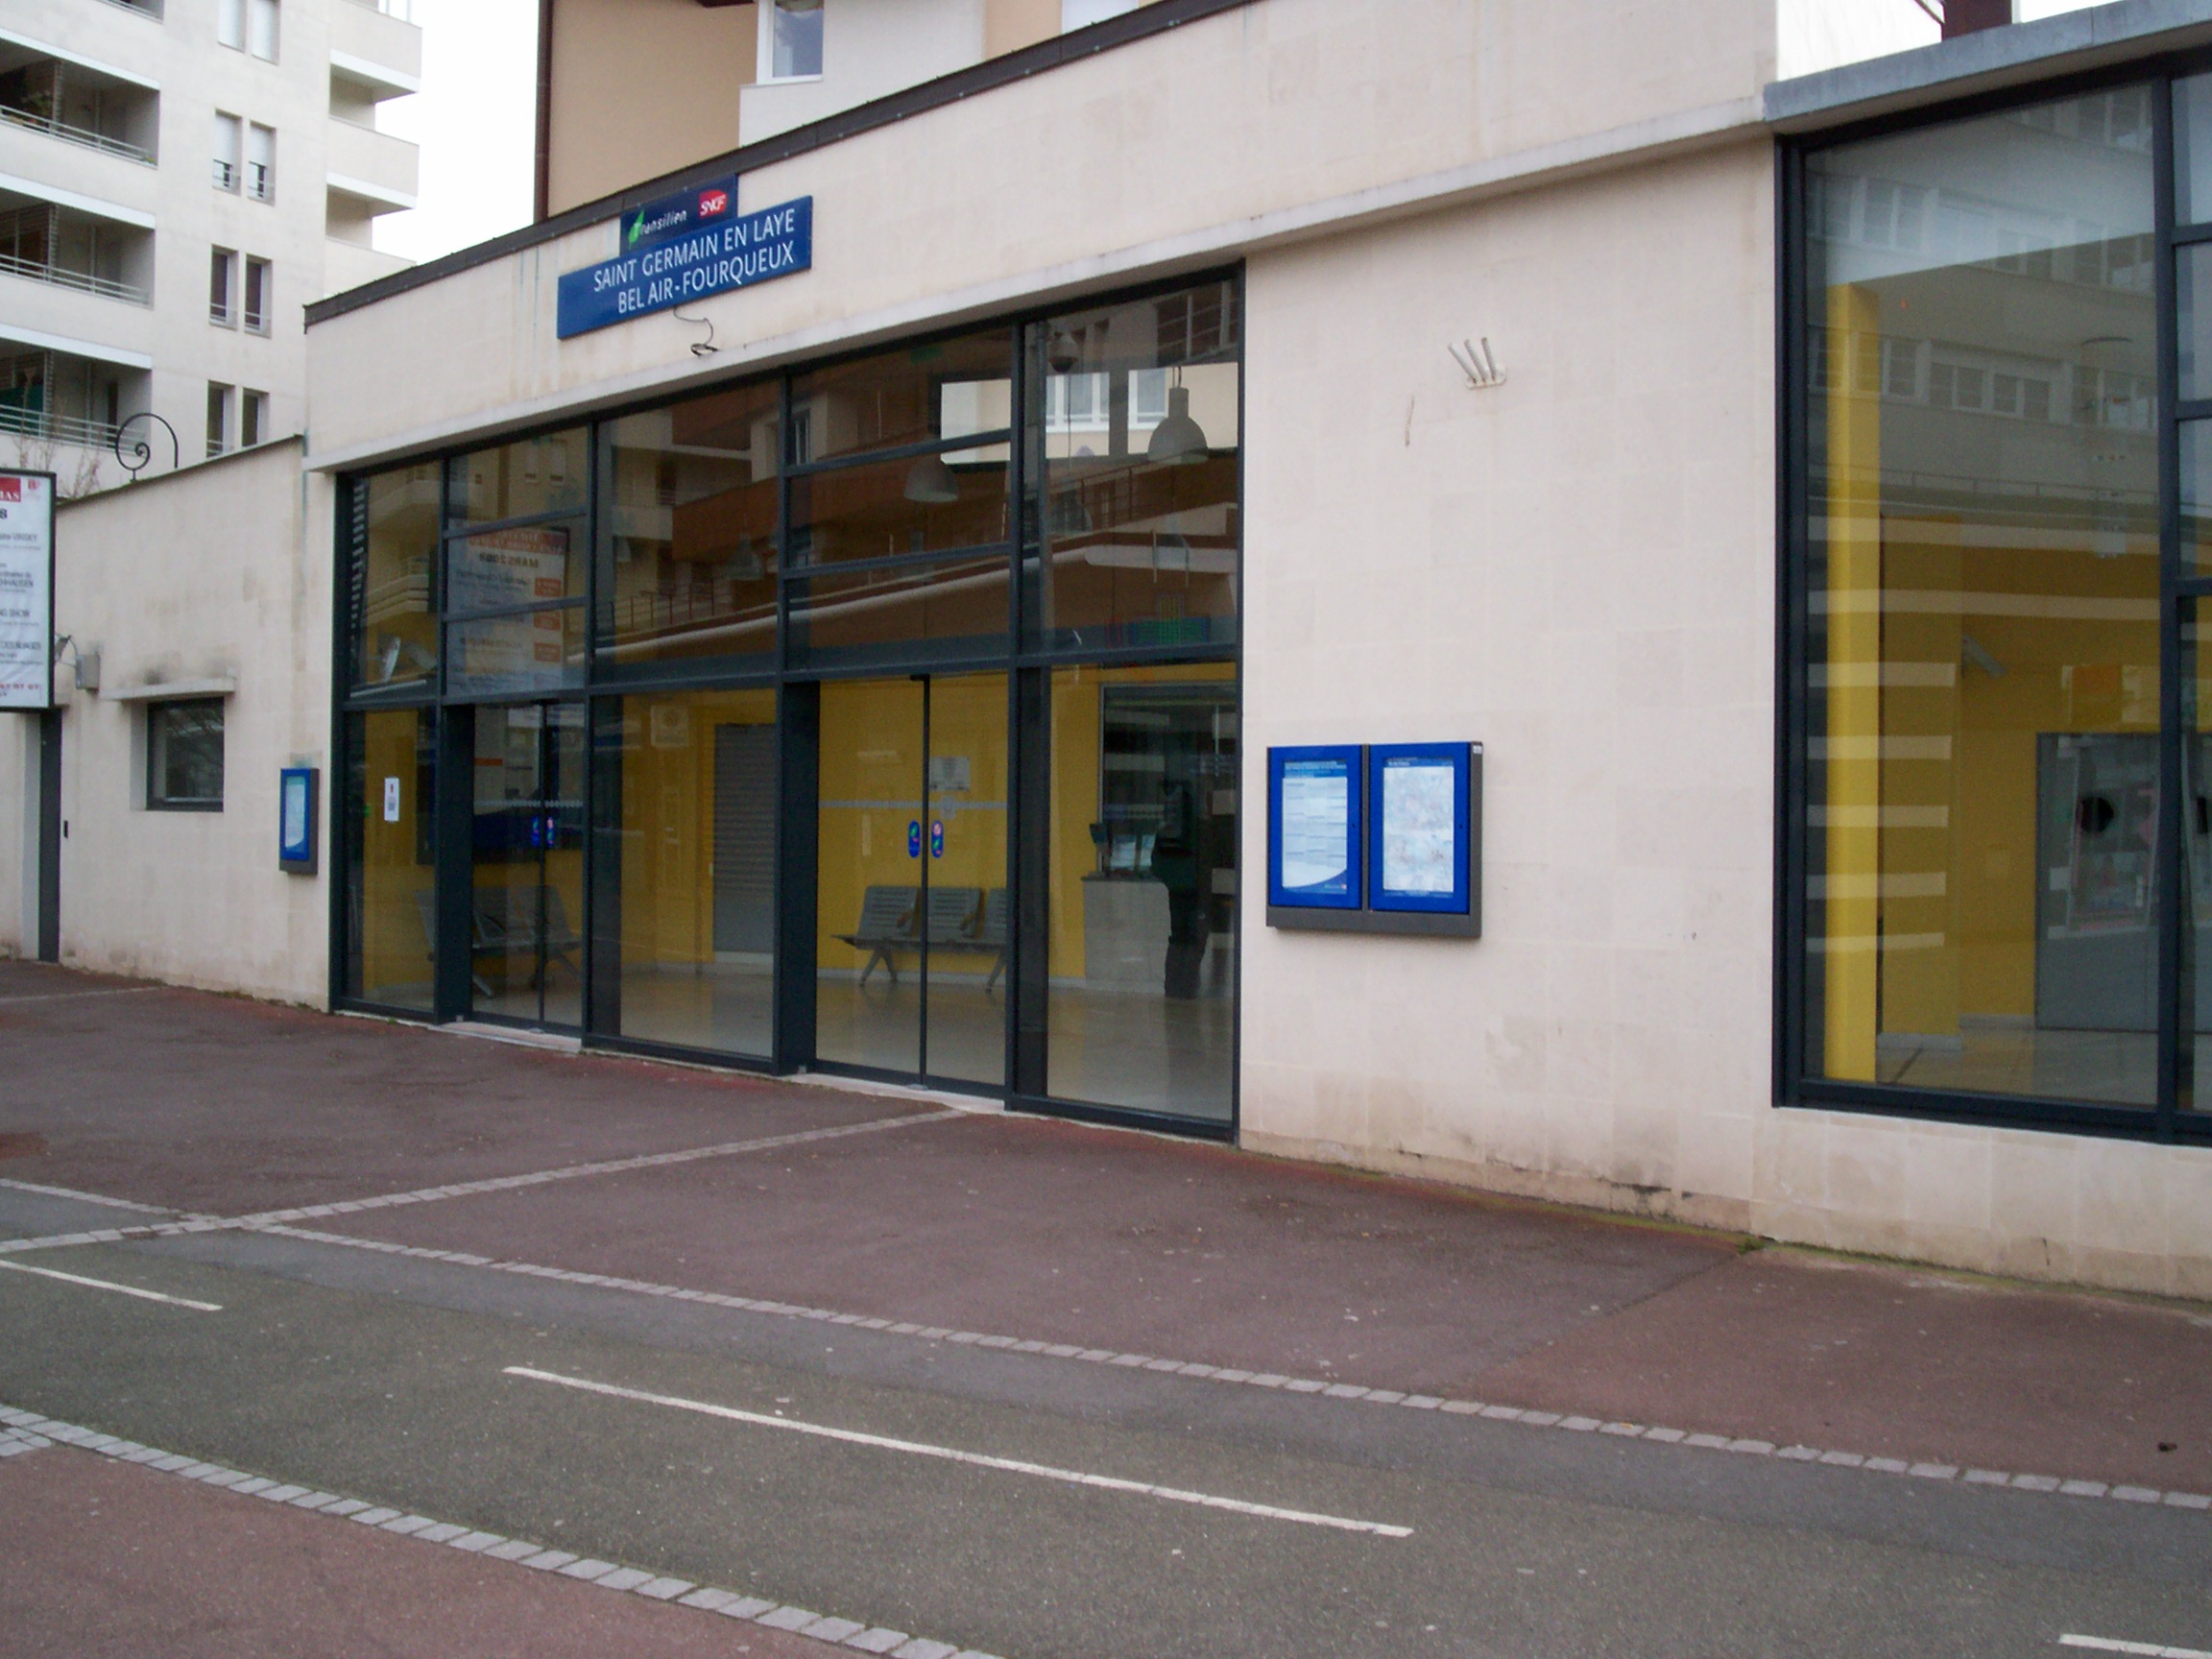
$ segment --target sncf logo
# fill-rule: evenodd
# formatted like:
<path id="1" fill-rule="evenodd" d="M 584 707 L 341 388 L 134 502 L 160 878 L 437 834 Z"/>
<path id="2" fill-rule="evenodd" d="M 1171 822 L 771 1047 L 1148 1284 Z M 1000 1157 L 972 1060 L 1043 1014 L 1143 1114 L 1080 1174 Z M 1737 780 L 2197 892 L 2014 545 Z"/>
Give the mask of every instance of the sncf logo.
<path id="1" fill-rule="evenodd" d="M 703 193 L 699 199 L 698 209 L 702 218 L 716 216 L 726 211 L 729 205 L 729 197 L 727 191 L 720 189 L 711 189 Z"/>
<path id="2" fill-rule="evenodd" d="M 22 491 L 22 480 L 16 477 L 0 476 L 0 501 L 12 502 L 19 502 L 23 499 Z"/>

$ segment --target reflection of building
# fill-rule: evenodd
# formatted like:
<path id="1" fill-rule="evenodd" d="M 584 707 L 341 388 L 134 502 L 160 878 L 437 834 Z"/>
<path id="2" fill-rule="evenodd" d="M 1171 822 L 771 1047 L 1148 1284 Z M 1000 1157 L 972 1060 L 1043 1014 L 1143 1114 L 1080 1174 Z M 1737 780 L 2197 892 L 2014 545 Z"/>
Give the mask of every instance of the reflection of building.
<path id="1" fill-rule="evenodd" d="M 414 204 L 416 147 L 374 131 L 378 102 L 418 90 L 421 43 L 404 0 L 7 0 L 0 4 L 0 463 L 53 469 L 66 495 L 124 480 L 112 447 L 118 424 L 142 410 L 156 413 L 175 429 L 184 463 L 299 432 L 304 421 L 305 355 L 301 311 L 307 302 L 404 266 L 370 247 L 373 218 Z M 153 470 L 172 466 L 166 435 L 155 434 Z"/>
<path id="2" fill-rule="evenodd" d="M 67 955 L 421 1018 L 520 1021 L 603 1046 L 913 1080 L 1394 1169 L 1961 1263 L 2173 1290 L 2211 1286 L 2212 1117 L 2197 1109 L 2198 904 L 2212 877 L 2195 629 L 2211 310 L 2205 29 L 2141 3 L 2010 35 L 1999 90 L 1985 44 L 1856 40 L 1850 8 L 1625 9 L 1585 0 L 1390 12 L 1302 0 L 1162 0 L 1062 36 L 1045 8 L 904 5 L 897 26 L 961 42 L 945 76 L 891 93 L 839 78 L 842 48 L 890 14 L 863 0 L 795 7 L 787 103 L 828 101 L 744 144 L 763 20 L 737 8 L 640 8 L 639 42 L 735 28 L 747 88 L 712 128 L 673 74 L 650 181 L 581 174 L 574 135 L 636 110 L 567 60 L 590 0 L 554 9 L 548 218 L 530 230 L 314 307 L 316 418 L 303 473 L 268 458 L 70 509 L 64 630 L 105 649 L 105 683 L 45 723 L 76 747 L 60 940 Z M 1249 898 L 1267 861 L 1271 748 L 1482 742 L 1481 938 L 1277 929 Z M 619 214 L 736 177 L 742 213 L 811 201 L 808 269 L 560 337 L 560 278 L 620 257 Z M 108 596 L 161 490 L 184 526 L 283 497 L 270 527 L 204 562 L 283 578 L 177 597 L 157 640 Z M 135 705 L 229 708 L 223 813 L 132 816 Z M 262 792 L 278 760 L 312 757 L 330 780 L 325 887 L 267 868 Z M 214 949 L 210 893 L 274 939 L 244 972 Z M 1440 795 L 1390 856 L 1458 867 Z"/>

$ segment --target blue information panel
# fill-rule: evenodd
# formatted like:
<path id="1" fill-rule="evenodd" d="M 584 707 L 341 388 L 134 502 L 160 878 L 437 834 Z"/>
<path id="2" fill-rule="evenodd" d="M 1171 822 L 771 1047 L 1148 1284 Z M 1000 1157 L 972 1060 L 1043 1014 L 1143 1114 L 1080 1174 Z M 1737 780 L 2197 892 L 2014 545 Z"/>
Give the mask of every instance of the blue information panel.
<path id="1" fill-rule="evenodd" d="M 313 874 L 316 867 L 317 767 L 286 767 L 280 769 L 279 806 L 279 868 L 293 874 Z"/>
<path id="2" fill-rule="evenodd" d="M 810 269 L 812 197 L 805 197 L 629 250 L 615 258 L 560 276 L 557 333 L 563 339 L 752 284 Z"/>
<path id="3" fill-rule="evenodd" d="M 1268 904 L 1276 908 L 1358 909 L 1362 902 L 1360 810 L 1362 788 L 1362 750 L 1354 745 L 1269 749 Z"/>
<path id="4" fill-rule="evenodd" d="M 1472 903 L 1470 783 L 1471 745 L 1451 742 L 1371 746 L 1368 752 L 1368 905 L 1372 910 L 1468 914 Z"/>

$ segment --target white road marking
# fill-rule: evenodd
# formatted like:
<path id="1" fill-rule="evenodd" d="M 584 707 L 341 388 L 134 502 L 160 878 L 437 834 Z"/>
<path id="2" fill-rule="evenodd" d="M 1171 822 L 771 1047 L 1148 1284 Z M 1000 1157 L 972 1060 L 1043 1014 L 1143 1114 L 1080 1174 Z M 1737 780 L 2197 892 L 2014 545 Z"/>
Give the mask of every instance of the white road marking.
<path id="1" fill-rule="evenodd" d="M 0 1262 L 0 1269 L 34 1275 L 67 1283 L 124 1294 L 159 1303 L 211 1312 L 224 1310 L 220 1305 L 167 1294 L 139 1287 L 57 1270 L 10 1262 Z"/>
<path id="2" fill-rule="evenodd" d="M 666 1152 L 602 1161 L 444 1186 L 225 1217 L 186 1214 L 175 1220 L 135 1227 L 0 1240 L 0 1255 L 145 1238 L 163 1238 L 221 1231 L 264 1230 L 277 1223 L 498 1192 L 593 1176 L 655 1168 L 937 1122 L 967 1116 L 964 1112 L 947 1109 Z"/>
<path id="3" fill-rule="evenodd" d="M 1254 1503 L 1031 1462 L 883 1436 L 655 1393 L 518 1366 L 509 1366 L 503 1373 L 604 1396 L 664 1407 L 769 1429 L 1077 1485 L 1160 1499 L 1257 1517 L 1397 1539 L 1411 1536 L 1410 1527 Z"/>
<path id="4" fill-rule="evenodd" d="M 2069 1633 L 2060 1638 L 2059 1646 L 2105 1652 L 2142 1656 L 2146 1659 L 2212 1659 L 2212 1651 Z"/>

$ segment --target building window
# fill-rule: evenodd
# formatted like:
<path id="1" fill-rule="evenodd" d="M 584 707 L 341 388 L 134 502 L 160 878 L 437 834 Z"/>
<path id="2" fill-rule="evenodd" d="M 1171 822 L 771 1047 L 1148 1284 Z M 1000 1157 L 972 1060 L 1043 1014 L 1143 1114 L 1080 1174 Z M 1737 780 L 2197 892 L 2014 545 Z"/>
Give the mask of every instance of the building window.
<path id="1" fill-rule="evenodd" d="M 773 0 L 761 10 L 760 24 L 762 35 L 758 59 L 768 71 L 760 79 L 774 81 L 814 78 L 823 75 L 823 0 Z"/>
<path id="2" fill-rule="evenodd" d="M 247 37 L 246 0 L 218 0 L 216 33 L 218 43 L 235 49 L 244 50 Z"/>
<path id="3" fill-rule="evenodd" d="M 248 128 L 244 183 L 246 195 L 256 202 L 271 202 L 274 198 L 276 134 L 274 129 L 255 123 Z"/>
<path id="4" fill-rule="evenodd" d="M 1066 33 L 1136 11 L 1143 0 L 1061 0 L 1062 32 Z"/>
<path id="5" fill-rule="evenodd" d="M 273 62 L 277 60 L 278 0 L 248 0 L 247 35 L 246 47 L 252 56 Z"/>
<path id="6" fill-rule="evenodd" d="M 242 164 L 243 130 L 240 117 L 218 111 L 214 118 L 213 144 L 213 183 L 215 188 L 234 193 L 240 189 Z"/>
<path id="7" fill-rule="evenodd" d="M 250 447 L 268 441 L 271 436 L 269 421 L 270 401 L 268 392 L 246 389 L 241 395 L 240 411 L 240 442 L 242 447 Z"/>
<path id="8" fill-rule="evenodd" d="M 147 709 L 147 806 L 152 809 L 211 811 L 222 810 L 224 784 L 224 701 L 219 697 L 148 704 Z"/>
<path id="9" fill-rule="evenodd" d="M 264 335 L 269 334 L 273 274 L 270 261 L 249 256 L 245 262 L 245 292 L 243 313 L 243 325 L 247 331 Z"/>
<path id="10" fill-rule="evenodd" d="M 2212 880 L 2212 700 L 2198 695 L 2187 422 L 2180 422 L 2179 539 L 2160 483 L 2159 450 L 2177 401 L 2159 377 L 2158 238 L 2180 215 L 2159 199 L 2152 110 L 2167 86 L 2141 83 L 1803 151 L 1791 334 L 1794 351 L 1789 722 L 1783 1028 L 1791 1099 L 2112 1129 L 2212 1131 L 2190 1101 L 2188 1051 L 2212 1030 L 2212 982 L 2191 991 Z M 2186 343 L 2195 248 L 2175 253 Z M 2179 125 L 2195 83 L 2175 84 Z"/>
<path id="11" fill-rule="evenodd" d="M 211 250 L 209 290 L 209 317 L 212 324 L 223 326 L 230 326 L 236 322 L 235 286 L 237 256 L 233 251 L 217 248 Z"/>
<path id="12" fill-rule="evenodd" d="M 211 382 L 207 386 L 205 453 L 209 459 L 223 454 L 231 447 L 231 407 L 235 388 L 228 385 Z"/>

